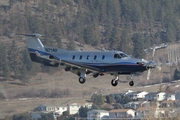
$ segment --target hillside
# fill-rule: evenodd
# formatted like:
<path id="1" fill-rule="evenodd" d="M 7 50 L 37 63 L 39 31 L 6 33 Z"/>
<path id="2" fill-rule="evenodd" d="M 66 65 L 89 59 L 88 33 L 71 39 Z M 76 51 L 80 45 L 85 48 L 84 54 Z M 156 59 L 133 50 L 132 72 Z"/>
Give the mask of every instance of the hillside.
<path id="1" fill-rule="evenodd" d="M 154 0 L 150 1 L 138 0 L 135 1 L 129 0 L 59 0 L 0 0 L 0 82 L 0 106 L 7 105 L 7 109 L 1 108 L 0 118 L 10 115 L 23 112 L 22 108 L 27 107 L 26 111 L 31 110 L 39 104 L 42 103 L 52 103 L 55 101 L 61 103 L 84 97 L 88 99 L 93 93 L 100 93 L 104 94 L 117 93 L 129 90 L 138 90 L 157 91 L 160 89 L 167 90 L 167 86 L 173 91 L 179 90 L 179 87 L 174 87 L 180 83 L 174 83 L 174 72 L 176 68 L 179 68 L 180 50 L 179 44 L 180 36 L 180 23 L 180 0 L 175 0 L 171 1 L 167 0 Z M 87 81 L 84 85 L 79 84 L 78 80 L 78 76 L 58 68 L 45 67 L 42 65 L 31 62 L 26 47 L 24 37 L 16 35 L 22 33 L 39 33 L 46 36 L 41 39 L 44 44 L 48 46 L 52 46 L 67 49 L 74 50 L 78 48 L 85 50 L 99 50 L 103 49 L 112 50 L 121 50 L 134 57 L 140 58 L 144 58 L 148 60 L 152 60 L 152 50 L 147 53 L 143 50 L 162 43 L 168 43 L 167 48 L 156 50 L 154 60 L 161 68 L 161 70 L 156 69 L 152 70 L 150 80 L 146 80 L 147 76 L 147 72 L 140 74 L 134 76 L 135 86 L 130 88 L 128 84 L 123 81 L 129 80 L 129 76 L 119 76 L 122 81 L 117 87 L 112 87 L 110 83 L 112 76 L 108 75 L 102 76 L 94 79 L 92 76 L 88 76 Z M 20 98 L 34 98 L 21 103 L 18 99 Z M 153 85 L 157 83 L 159 84 L 157 85 L 149 87 L 143 87 L 146 85 Z M 160 84 L 158 83 L 166 83 L 166 85 Z"/>
<path id="2" fill-rule="evenodd" d="M 26 51 L 23 36 L 16 36 L 16 34 L 23 33 L 39 33 L 46 36 L 43 40 L 43 43 L 48 46 L 52 46 L 71 49 L 75 49 L 78 47 L 82 49 L 97 49 L 120 50 L 135 57 L 141 58 L 145 57 L 144 49 L 148 48 L 156 44 L 167 43 L 171 43 L 179 41 L 179 9 L 180 3 L 178 0 L 171 3 L 167 0 L 163 1 L 146 1 L 140 0 L 136 1 L 126 0 L 116 1 L 103 0 L 97 1 L 89 0 L 85 1 L 81 0 L 80 1 L 72 0 L 61 1 L 57 0 L 46 0 L 45 2 L 42 0 L 34 1 L 36 0 L 7 0 L 9 1 L 2 0 L 0 3 L 0 24 L 1 28 L 0 33 L 0 42 L 2 43 L 0 46 L 0 67 L 1 65 L 0 72 L 1 80 L 5 80 L 17 78 L 22 80 L 31 78 L 30 76 L 38 72 L 53 72 L 52 69 L 41 66 L 31 63 Z"/>
<path id="3" fill-rule="evenodd" d="M 155 44 L 168 43 L 168 48 L 157 50 L 154 59 L 161 67 L 161 71 L 157 70 L 153 70 L 149 81 L 144 81 L 147 76 L 146 72 L 137 76 L 138 81 L 135 85 L 140 86 L 147 84 L 153 84 L 163 82 L 173 81 L 174 71 L 178 66 L 179 54 L 178 56 L 179 46 L 179 17 L 178 19 L 180 2 L 176 0 L 172 3 L 168 1 L 154 1 L 155 3 L 151 1 L 145 1 L 141 0 L 135 1 L 126 0 L 118 1 L 112 1 L 106 0 L 94 1 L 90 0 L 84 1 L 68 0 L 64 1 L 54 0 L 46 0 L 45 2 L 42 0 L 37 1 L 31 0 L 11 0 L 7 1 L 3 0 L 0 3 L 0 26 L 2 26 L 0 32 L 0 76 L 0 81 L 11 82 L 20 80 L 20 84 L 26 84 L 30 85 L 29 83 L 33 76 L 39 73 L 53 75 L 58 71 L 62 70 L 59 68 L 55 69 L 31 62 L 27 52 L 24 37 L 15 35 L 19 33 L 38 33 L 47 36 L 41 39 L 45 45 L 58 47 L 66 49 L 77 49 L 77 47 L 84 50 L 100 49 L 121 50 L 134 57 L 143 58 L 148 60 L 152 60 L 152 52 L 145 53 L 144 49 L 150 48 Z M 166 62 L 173 63 L 173 66 L 168 66 Z M 129 79 L 126 75 L 123 80 Z M 165 8 L 169 6 L 169 10 Z M 10 95 L 11 98 L 15 96 Z"/>

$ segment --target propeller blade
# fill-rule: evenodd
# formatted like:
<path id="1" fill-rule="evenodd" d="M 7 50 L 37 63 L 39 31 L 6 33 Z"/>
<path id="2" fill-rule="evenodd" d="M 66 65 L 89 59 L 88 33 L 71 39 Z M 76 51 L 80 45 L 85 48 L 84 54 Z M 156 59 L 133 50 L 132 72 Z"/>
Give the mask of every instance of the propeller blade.
<path id="1" fill-rule="evenodd" d="M 155 49 L 156 48 L 153 48 L 152 59 L 154 61 Z"/>
<path id="2" fill-rule="evenodd" d="M 160 72 L 161 68 L 160 66 L 156 66 Z"/>
<path id="3" fill-rule="evenodd" d="M 148 69 L 147 78 L 148 81 L 150 77 L 151 69 Z"/>

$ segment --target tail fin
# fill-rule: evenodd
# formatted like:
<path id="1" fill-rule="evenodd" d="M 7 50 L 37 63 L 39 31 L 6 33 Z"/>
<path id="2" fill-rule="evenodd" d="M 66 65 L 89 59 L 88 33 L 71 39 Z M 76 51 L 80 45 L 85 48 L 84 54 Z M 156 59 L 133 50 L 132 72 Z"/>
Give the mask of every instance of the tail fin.
<path id="1" fill-rule="evenodd" d="M 29 52 L 33 52 L 37 51 L 41 52 L 45 52 L 44 46 L 40 40 L 39 38 L 43 35 L 37 34 L 25 34 L 26 38 L 26 42 Z"/>
<path id="2" fill-rule="evenodd" d="M 40 40 L 39 38 L 43 36 L 39 34 L 18 34 L 20 35 L 24 35 L 26 38 L 26 42 L 28 49 L 28 51 L 30 55 L 31 60 L 35 62 L 40 62 L 41 63 L 42 62 L 38 57 L 36 54 L 36 52 L 43 53 L 45 52 L 44 46 Z"/>

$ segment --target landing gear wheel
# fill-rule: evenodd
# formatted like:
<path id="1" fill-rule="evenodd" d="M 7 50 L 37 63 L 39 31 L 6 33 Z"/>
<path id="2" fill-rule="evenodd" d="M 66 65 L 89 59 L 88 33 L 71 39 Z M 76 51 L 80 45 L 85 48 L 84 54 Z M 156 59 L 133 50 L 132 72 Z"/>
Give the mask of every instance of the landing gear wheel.
<path id="1" fill-rule="evenodd" d="M 117 86 L 118 82 L 118 81 L 113 79 L 111 82 L 112 86 Z"/>
<path id="2" fill-rule="evenodd" d="M 79 77 L 79 82 L 82 84 L 84 84 L 86 80 L 85 78 Z"/>
<path id="3" fill-rule="evenodd" d="M 135 85 L 134 84 L 134 81 L 130 81 L 129 84 L 131 86 Z"/>

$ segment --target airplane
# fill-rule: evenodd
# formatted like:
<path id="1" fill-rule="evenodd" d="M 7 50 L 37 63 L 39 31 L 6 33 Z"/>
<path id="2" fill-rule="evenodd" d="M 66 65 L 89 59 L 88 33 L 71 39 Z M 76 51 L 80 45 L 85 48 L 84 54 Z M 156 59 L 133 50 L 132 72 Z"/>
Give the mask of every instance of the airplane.
<path id="1" fill-rule="evenodd" d="M 65 71 L 69 71 L 79 76 L 79 82 L 83 85 L 86 81 L 86 75 L 92 74 L 93 78 L 107 74 L 114 76 L 114 77 L 111 81 L 111 85 L 113 86 L 117 86 L 118 84 L 119 79 L 119 75 L 131 75 L 131 80 L 129 81 L 129 85 L 132 86 L 134 85 L 133 76 L 134 74 L 144 72 L 144 71 L 152 69 L 156 67 L 156 63 L 153 61 L 148 61 L 144 59 L 133 58 L 121 51 L 107 51 L 109 50 L 103 51 L 71 51 L 58 48 L 44 46 L 40 40 L 41 34 L 40 34 L 34 33 L 36 34 L 17 34 L 20 35 L 24 35 L 26 39 L 26 43 L 28 48 L 29 56 L 30 54 L 31 61 L 39 63 L 46 65 L 44 66 L 56 67 L 60 66 L 64 68 Z"/>

